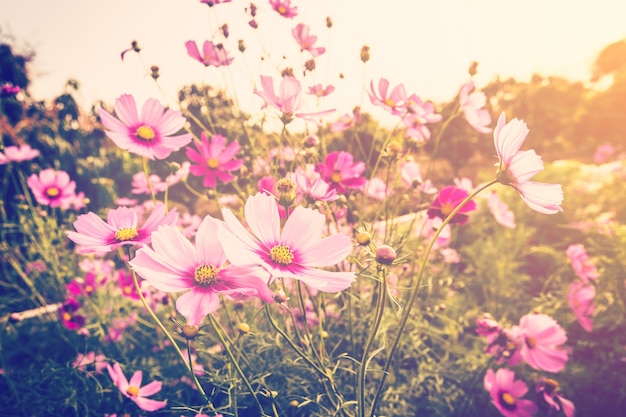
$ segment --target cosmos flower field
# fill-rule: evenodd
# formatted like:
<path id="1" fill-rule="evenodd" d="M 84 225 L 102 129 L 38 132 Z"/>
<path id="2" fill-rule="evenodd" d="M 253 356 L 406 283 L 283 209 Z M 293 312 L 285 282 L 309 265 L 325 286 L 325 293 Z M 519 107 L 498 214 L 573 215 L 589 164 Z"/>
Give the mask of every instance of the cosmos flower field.
<path id="1" fill-rule="evenodd" d="M 2 80 L 1 214 L 2 294 L 0 341 L 0 414 L 10 416 L 368 416 L 609 416 L 626 406 L 626 227 L 623 207 L 624 151 L 604 144 L 590 160 L 545 159 L 534 150 L 533 127 L 475 85 L 476 64 L 470 66 L 466 81 L 447 105 L 436 104 L 385 78 L 363 80 L 365 98 L 379 113 L 364 113 L 356 97 L 354 111 L 343 115 L 324 105 L 325 96 L 341 93 L 339 86 L 315 83 L 316 59 L 327 52 L 291 0 L 271 0 L 243 6 L 240 17 L 259 32 L 274 19 L 293 21 L 290 36 L 300 52 L 300 66 L 255 75 L 257 88 L 249 92 L 259 106 L 254 117 L 239 110 L 230 93 L 207 86 L 184 87 L 175 106 L 153 97 L 142 101 L 123 91 L 114 102 L 71 113 L 71 94 L 57 99 L 52 107 L 33 101 L 24 82 Z M 207 72 L 227 72 L 246 50 L 243 39 L 233 44 L 226 21 L 219 23 L 211 40 L 190 40 L 180 47 Z M 472 170 L 461 170 L 446 161 L 449 135 L 465 136 L 482 145 L 472 152 Z M 213 14 L 227 1 L 198 1 L 198 11 Z M 142 53 L 136 41 L 120 54 L 123 61 Z M 366 44 L 358 53 L 364 67 L 372 57 Z M 146 71 L 158 84 L 160 67 L 146 67 Z M 382 114 L 394 122 L 391 128 L 377 123 Z"/>

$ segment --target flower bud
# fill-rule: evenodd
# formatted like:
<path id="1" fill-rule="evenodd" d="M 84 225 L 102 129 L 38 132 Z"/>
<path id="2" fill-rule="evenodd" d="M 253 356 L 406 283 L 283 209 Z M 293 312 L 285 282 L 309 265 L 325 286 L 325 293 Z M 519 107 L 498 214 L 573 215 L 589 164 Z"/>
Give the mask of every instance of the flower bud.
<path id="1" fill-rule="evenodd" d="M 468 70 L 470 76 L 474 76 L 477 72 L 477 70 L 478 62 L 474 61 L 470 64 L 470 66 Z"/>
<path id="2" fill-rule="evenodd" d="M 243 38 L 242 40 L 241 38 L 239 41 L 238 39 L 238 50 L 243 53 L 246 49 Z"/>
<path id="3" fill-rule="evenodd" d="M 319 145 L 321 143 L 320 142 L 319 138 L 315 135 L 310 135 L 305 139 L 304 144 L 305 148 L 313 148 Z"/>
<path id="4" fill-rule="evenodd" d="M 236 327 L 238 327 L 237 328 L 241 334 L 247 334 L 250 332 L 251 328 L 249 324 L 245 323 L 241 322 L 243 323 L 238 323 Z"/>
<path id="5" fill-rule="evenodd" d="M 294 77 L 293 70 L 294 69 L 287 67 L 289 68 L 286 68 L 281 71 L 281 75 L 282 77 L 289 76 Z"/>
<path id="6" fill-rule="evenodd" d="M 199 327 L 194 325 L 185 324 L 183 327 L 183 332 L 184 336 L 188 339 L 192 339 L 196 337 L 198 335 L 199 331 Z"/>
<path id="7" fill-rule="evenodd" d="M 135 53 L 136 51 L 137 53 L 141 51 L 141 47 L 139 46 L 138 41 L 134 40 L 131 42 L 131 46 Z"/>
<path id="8" fill-rule="evenodd" d="M 274 301 L 278 303 L 282 303 L 287 301 L 288 298 L 287 297 L 286 293 L 282 290 L 278 290 L 274 295 Z"/>
<path id="9" fill-rule="evenodd" d="M 355 237 L 356 242 L 361 246 L 366 246 L 370 244 L 371 240 L 371 236 L 369 233 L 365 232 L 359 232 Z"/>
<path id="10" fill-rule="evenodd" d="M 253 19 L 248 22 L 249 26 L 250 26 L 255 29 L 259 28 L 258 27 L 258 22 L 257 24 L 256 20 Z"/>
<path id="11" fill-rule="evenodd" d="M 391 246 L 385 245 L 381 245 L 376 251 L 376 260 L 379 264 L 384 265 L 391 265 L 396 258 L 397 258 L 397 254 L 395 250 Z"/>
<path id="12" fill-rule="evenodd" d="M 312 59 L 308 60 L 307 60 L 304 65 L 306 70 L 311 71 L 315 70 L 316 66 L 315 61 Z"/>
<path id="13" fill-rule="evenodd" d="M 221 28 L 224 38 L 228 38 L 229 36 L 229 29 L 227 24 L 223 24 Z"/>
<path id="14" fill-rule="evenodd" d="M 327 28 L 331 28 L 333 26 L 333 22 L 330 16 L 326 17 L 326 24 Z"/>
<path id="15" fill-rule="evenodd" d="M 369 46 L 364 45 L 361 50 L 360 55 L 361 61 L 364 63 L 366 63 L 370 58 Z"/>
<path id="16" fill-rule="evenodd" d="M 155 80 L 157 80 L 159 77 L 160 76 L 159 71 L 159 67 L 155 65 L 154 65 L 150 67 L 151 73 L 151 77 Z"/>
<path id="17" fill-rule="evenodd" d="M 278 200 L 279 204 L 284 207 L 287 208 L 291 206 L 295 200 L 296 196 L 296 184 L 290 179 L 286 178 L 282 178 L 277 182 Z"/>

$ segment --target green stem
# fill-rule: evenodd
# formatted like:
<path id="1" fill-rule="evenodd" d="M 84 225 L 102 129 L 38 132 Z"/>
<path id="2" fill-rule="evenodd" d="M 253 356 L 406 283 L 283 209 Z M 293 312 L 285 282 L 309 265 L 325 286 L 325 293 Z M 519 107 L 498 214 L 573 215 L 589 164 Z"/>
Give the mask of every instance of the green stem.
<path id="1" fill-rule="evenodd" d="M 251 385 L 245 374 L 239 365 L 231 349 L 229 344 L 224 337 L 221 327 L 213 315 L 209 314 L 208 316 L 209 320 L 217 335 L 229 358 L 232 365 L 235 369 L 246 386 L 249 391 L 252 395 L 257 406 L 262 416 L 266 416 L 267 415 L 264 410 L 258 399 L 255 391 Z"/>
<path id="2" fill-rule="evenodd" d="M 422 258 L 415 285 L 413 288 L 399 324 L 397 333 L 391 347 L 390 353 L 385 363 L 381 379 L 378 386 L 371 410 L 370 417 L 374 417 L 378 404 L 380 400 L 388 372 L 390 366 L 405 328 L 418 292 L 421 286 L 422 279 L 427 266 L 430 254 L 438 237 L 447 224 L 451 221 L 459 210 L 468 202 L 485 189 L 498 182 L 497 180 L 493 180 L 473 192 L 460 202 L 444 220 L 433 235 Z"/>
<path id="3" fill-rule="evenodd" d="M 365 404 L 365 382 L 367 367 L 370 360 L 368 356 L 383 318 L 384 309 L 386 301 L 387 287 L 386 271 L 384 267 L 379 266 L 378 269 L 380 280 L 378 286 L 378 301 L 376 307 L 374 319 L 371 330 L 368 336 L 364 349 L 359 369 L 357 384 L 358 415 L 361 417 L 366 417 Z"/>

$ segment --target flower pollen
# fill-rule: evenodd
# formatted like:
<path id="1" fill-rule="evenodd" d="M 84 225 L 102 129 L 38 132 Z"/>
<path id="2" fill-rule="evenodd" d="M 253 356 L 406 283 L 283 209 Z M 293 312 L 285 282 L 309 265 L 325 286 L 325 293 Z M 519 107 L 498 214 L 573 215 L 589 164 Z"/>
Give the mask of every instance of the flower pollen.
<path id="1" fill-rule="evenodd" d="M 136 237 L 138 233 L 136 229 L 131 227 L 125 227 L 127 228 L 122 228 L 115 232 L 115 239 L 119 241 L 126 241 L 131 240 Z"/>
<path id="2" fill-rule="evenodd" d="M 342 180 L 342 176 L 340 172 L 335 170 L 331 175 L 330 178 L 331 182 L 336 183 L 340 183 Z"/>
<path id="3" fill-rule="evenodd" d="M 288 246 L 284 245 L 275 245 L 270 251 L 270 258 L 273 262 L 282 266 L 287 266 L 293 262 L 294 256 L 291 250 Z"/>
<path id="4" fill-rule="evenodd" d="M 515 409 L 516 398 L 507 392 L 502 392 L 500 395 L 500 402 L 504 409 L 512 410 Z"/>
<path id="5" fill-rule="evenodd" d="M 145 125 L 143 125 L 138 128 L 137 129 L 135 133 L 138 138 L 148 142 L 153 140 L 155 137 L 155 133 L 152 127 Z"/>
<path id="6" fill-rule="evenodd" d="M 194 274 L 194 280 L 197 285 L 205 288 L 210 286 L 215 283 L 218 279 L 218 270 L 215 266 L 211 265 L 200 265 L 196 267 Z"/>
<path id="7" fill-rule="evenodd" d="M 211 169 L 217 169 L 220 165 L 220 163 L 218 159 L 214 158 L 210 158 L 207 162 L 207 166 Z"/>
<path id="8" fill-rule="evenodd" d="M 139 388 L 134 386 L 129 386 L 126 392 L 129 395 L 134 397 L 138 396 L 139 392 Z"/>
<path id="9" fill-rule="evenodd" d="M 54 198 L 59 196 L 61 192 L 59 188 L 54 186 L 47 188 L 45 192 L 48 197 L 53 198 Z"/>

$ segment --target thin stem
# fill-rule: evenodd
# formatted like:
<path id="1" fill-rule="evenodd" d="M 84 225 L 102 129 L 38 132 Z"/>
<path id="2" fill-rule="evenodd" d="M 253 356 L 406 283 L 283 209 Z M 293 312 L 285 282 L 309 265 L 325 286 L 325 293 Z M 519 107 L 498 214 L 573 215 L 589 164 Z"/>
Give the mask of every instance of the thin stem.
<path id="1" fill-rule="evenodd" d="M 379 266 L 378 271 L 380 280 L 378 286 L 378 297 L 374 319 L 371 330 L 365 345 L 360 365 L 357 384 L 358 402 L 358 415 L 361 417 L 366 417 L 365 404 L 365 382 L 367 367 L 370 360 L 369 354 L 382 320 L 385 305 L 386 301 L 387 287 L 386 271 L 384 267 Z"/>
<path id="2" fill-rule="evenodd" d="M 208 316 L 209 320 L 217 335 L 229 358 L 232 365 L 235 369 L 246 386 L 249 391 L 252 395 L 257 406 L 262 416 L 266 416 L 266 414 L 256 395 L 256 393 L 237 361 L 233 354 L 229 344 L 224 337 L 222 333 L 221 327 L 213 315 L 209 314 Z"/>
<path id="3" fill-rule="evenodd" d="M 405 328 L 418 292 L 421 286 L 422 279 L 428 263 L 430 254 L 437 238 L 445 227 L 454 217 L 459 210 L 468 202 L 485 189 L 498 182 L 497 180 L 493 180 L 473 192 L 460 202 L 444 220 L 433 235 L 423 255 L 417 277 L 417 281 L 413 288 L 399 324 L 397 333 L 391 347 L 390 353 L 385 363 L 381 379 L 378 386 L 371 410 L 370 417 L 374 417 L 384 386 L 388 372 L 390 366 Z"/>

